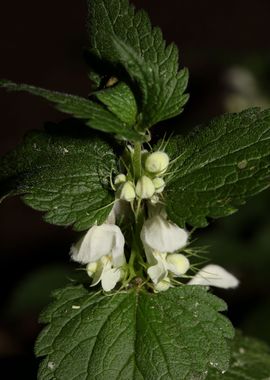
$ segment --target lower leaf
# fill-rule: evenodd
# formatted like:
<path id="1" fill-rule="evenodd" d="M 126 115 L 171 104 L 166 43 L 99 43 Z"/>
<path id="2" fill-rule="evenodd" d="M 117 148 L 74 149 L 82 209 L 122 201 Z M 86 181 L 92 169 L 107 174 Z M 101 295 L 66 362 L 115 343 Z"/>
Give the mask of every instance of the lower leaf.
<path id="1" fill-rule="evenodd" d="M 214 367 L 221 371 L 227 371 L 230 357 L 229 340 L 233 338 L 234 333 L 230 322 L 218 312 L 226 309 L 225 303 L 208 292 L 206 288 L 195 286 L 185 286 L 171 289 L 163 293 L 153 294 L 143 291 L 133 290 L 111 294 L 96 293 L 90 292 L 81 286 L 68 287 L 55 293 L 56 299 L 41 316 L 41 322 L 48 324 L 39 337 L 36 346 L 36 356 L 46 356 L 40 367 L 38 378 L 42 380 L 57 379 L 62 380 L 111 379 L 143 379 L 152 380 L 163 379 L 200 380 L 206 378 L 209 368 Z"/>
<path id="2" fill-rule="evenodd" d="M 221 380 L 266 380 L 270 379 L 270 348 L 264 343 L 252 338 L 247 337 L 243 337 L 239 332 L 234 340 L 233 349 L 231 364 L 229 370 L 224 373 Z M 211 370 L 206 380 L 220 380 L 220 374 L 215 370 Z"/>

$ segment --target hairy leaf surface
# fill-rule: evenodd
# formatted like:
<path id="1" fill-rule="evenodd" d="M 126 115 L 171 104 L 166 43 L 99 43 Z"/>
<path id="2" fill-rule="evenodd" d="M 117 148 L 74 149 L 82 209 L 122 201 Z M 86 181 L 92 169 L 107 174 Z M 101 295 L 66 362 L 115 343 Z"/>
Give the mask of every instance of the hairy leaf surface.
<path id="1" fill-rule="evenodd" d="M 37 340 L 36 351 L 37 356 L 46 356 L 41 365 L 39 372 L 39 379 L 83 380 L 96 378 L 116 380 L 137 379 L 153 380 L 162 379 L 200 380 L 206 378 L 207 371 L 213 363 L 220 372 L 228 369 L 229 357 L 228 341 L 233 337 L 233 330 L 229 321 L 219 313 L 226 308 L 225 303 L 205 290 L 207 289 L 196 286 L 182 286 L 163 293 L 153 294 L 134 290 L 108 295 L 90 292 L 82 287 L 69 287 L 56 293 L 56 299 L 41 317 L 41 321 L 47 325 Z"/>
<path id="2" fill-rule="evenodd" d="M 84 120 L 86 125 L 94 129 L 101 131 L 115 134 L 117 137 L 137 141 L 143 141 L 144 139 L 143 135 L 135 131 L 131 126 L 131 125 L 121 118 L 117 117 L 117 112 L 112 112 L 96 102 L 81 97 L 54 91 L 47 90 L 42 88 L 24 84 L 16 84 L 10 81 L 2 80 L 0 82 L 0 86 L 12 91 L 25 91 L 48 100 L 54 104 L 57 109 L 65 113 L 72 115 L 77 118 Z"/>
<path id="3" fill-rule="evenodd" d="M 171 173 L 166 191 L 167 210 L 170 218 L 179 225 L 183 227 L 186 223 L 198 227 L 203 227 L 208 224 L 207 217 L 216 218 L 227 216 L 235 212 L 248 198 L 257 194 L 270 186 L 270 110 L 249 109 L 238 114 L 227 114 L 215 119 L 207 126 L 199 128 L 196 132 L 185 138 L 177 136 L 171 139 L 167 147 L 167 151 L 174 163 L 170 169 Z"/>
<path id="4" fill-rule="evenodd" d="M 54 135 L 49 133 L 36 131 L 27 135 L 22 145 L 0 159 L 0 194 L 1 198 L 14 195 L 22 195 L 25 202 L 34 209 L 46 212 L 44 219 L 49 223 L 66 226 L 74 224 L 74 228 L 78 230 L 86 229 L 96 222 L 101 223 L 106 219 L 113 205 L 114 195 L 110 190 L 109 180 L 111 170 L 116 168 L 115 156 L 110 145 L 96 137 L 90 138 L 74 138 Z"/>
<path id="5" fill-rule="evenodd" d="M 184 93 L 187 85 L 188 77 L 187 69 L 179 71 L 178 62 L 178 48 L 173 44 L 166 46 L 161 30 L 156 27 L 152 28 L 148 15 L 143 11 L 136 12 L 133 6 L 126 0 L 89 0 L 89 28 L 91 40 L 91 53 L 102 62 L 110 62 L 117 69 L 120 64 L 124 67 L 130 76 L 138 85 L 142 99 L 138 99 L 141 113 L 138 122 L 141 129 L 145 129 L 162 120 L 173 117 L 181 113 L 188 98 Z"/>

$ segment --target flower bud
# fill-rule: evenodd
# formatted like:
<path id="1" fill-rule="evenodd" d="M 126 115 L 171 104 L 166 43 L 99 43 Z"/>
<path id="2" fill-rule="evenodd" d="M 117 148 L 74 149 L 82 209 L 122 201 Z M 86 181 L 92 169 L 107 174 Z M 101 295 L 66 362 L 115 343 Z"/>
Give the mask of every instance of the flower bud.
<path id="1" fill-rule="evenodd" d="M 165 182 L 162 178 L 158 177 L 157 177 L 152 180 L 152 181 L 155 187 L 155 191 L 156 193 L 160 193 L 164 190 L 165 186 Z"/>
<path id="2" fill-rule="evenodd" d="M 149 173 L 154 174 L 162 174 L 167 170 L 169 163 L 169 159 L 168 155 L 164 152 L 160 151 L 156 151 L 148 156 L 146 159 L 145 164 L 145 168 Z"/>
<path id="3" fill-rule="evenodd" d="M 176 276 L 180 276 L 186 273 L 190 267 L 190 265 L 189 261 L 184 255 L 180 254 L 169 254 L 166 259 L 167 263 L 168 270 L 175 274 Z"/>
<path id="4" fill-rule="evenodd" d="M 134 200 L 136 196 L 134 186 L 132 182 L 130 181 L 128 181 L 124 183 L 121 188 L 119 198 L 127 201 L 130 202 Z"/>
<path id="5" fill-rule="evenodd" d="M 96 272 L 98 264 L 96 263 L 98 262 L 91 262 L 93 263 L 88 263 L 86 267 L 86 270 L 89 277 L 92 277 L 95 272 Z"/>
<path id="6" fill-rule="evenodd" d="M 150 202 L 153 206 L 154 205 L 158 204 L 159 200 L 159 196 L 155 194 L 150 198 Z"/>
<path id="7" fill-rule="evenodd" d="M 155 187 L 152 181 L 149 177 L 145 176 L 142 176 L 138 181 L 136 185 L 136 193 L 138 197 L 142 199 L 146 199 L 150 198 L 154 195 L 155 191 Z"/>
<path id="8" fill-rule="evenodd" d="M 123 174 L 119 174 L 115 177 L 114 182 L 114 184 L 117 185 L 119 185 L 126 182 L 126 176 Z"/>

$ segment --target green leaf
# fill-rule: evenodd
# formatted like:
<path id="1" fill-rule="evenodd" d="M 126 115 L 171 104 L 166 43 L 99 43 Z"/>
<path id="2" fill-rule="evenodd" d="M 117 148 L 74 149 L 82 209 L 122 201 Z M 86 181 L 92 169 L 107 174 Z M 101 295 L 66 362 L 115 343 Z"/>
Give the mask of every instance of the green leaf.
<path id="1" fill-rule="evenodd" d="M 12 82 L 4 80 L 0 80 L 0 87 L 3 87 L 11 91 L 25 91 L 43 98 L 53 103 L 58 110 L 72 115 L 79 119 L 84 120 L 86 125 L 94 129 L 115 134 L 120 138 L 137 141 L 143 141 L 144 137 L 133 129 L 127 123 L 120 119 L 113 113 L 99 104 L 87 99 L 81 97 L 44 89 L 24 84 L 16 84 Z"/>
<path id="2" fill-rule="evenodd" d="M 231 364 L 229 369 L 226 373 L 222 375 L 222 380 L 268 380 L 270 373 L 270 349 L 266 344 L 255 339 L 241 336 L 241 334 L 237 334 L 236 340 L 234 340 Z M 220 373 L 215 370 L 211 370 L 208 375 L 207 380 L 220 380 Z"/>
<path id="3" fill-rule="evenodd" d="M 168 181 L 166 192 L 167 211 L 171 220 L 183 227 L 187 223 L 196 227 L 203 227 L 208 224 L 207 217 L 217 218 L 229 215 L 237 211 L 240 205 L 244 204 L 246 199 L 270 187 L 270 110 L 261 111 L 257 108 L 247 110 L 237 114 L 227 114 L 215 119 L 207 126 L 198 130 L 186 138 L 176 136 L 170 140 L 167 150 L 171 158 L 176 160 L 171 168 L 171 177 Z"/>
<path id="4" fill-rule="evenodd" d="M 122 64 L 132 79 L 137 83 L 142 97 L 139 101 L 141 108 L 141 117 L 139 121 L 139 126 L 146 129 L 158 122 L 175 116 L 181 113 L 188 98 L 184 93 L 187 85 L 188 77 L 187 69 L 179 71 L 177 47 L 173 44 L 166 46 L 161 30 L 156 27 L 152 28 L 149 18 L 144 11 L 135 12 L 134 7 L 126 0 L 89 0 L 89 18 L 92 55 L 99 58 L 101 62 L 108 61 L 117 69 L 120 63 Z"/>
<path id="5" fill-rule="evenodd" d="M 115 156 L 110 145 L 106 143 L 97 137 L 79 138 L 74 138 L 67 136 L 59 136 L 48 133 L 35 131 L 27 135 L 22 145 L 0 159 L 0 197 L 23 195 L 23 200 L 30 206 L 37 210 L 46 211 L 44 219 L 49 223 L 66 226 L 73 224 L 76 230 L 85 230 L 95 223 L 102 223 L 108 215 L 112 207 L 114 195 L 110 190 L 109 180 L 111 171 L 116 168 Z"/>
<path id="6" fill-rule="evenodd" d="M 206 378 L 207 372 L 213 363 L 221 371 L 227 370 L 229 362 L 229 349 L 228 344 L 234 333 L 230 322 L 217 312 L 227 309 L 225 303 L 199 286 L 187 286 L 171 289 L 164 293 L 154 294 L 133 290 L 106 295 L 89 291 L 80 286 L 71 287 L 58 291 L 55 295 L 56 299 L 41 316 L 41 322 L 48 324 L 39 337 L 36 344 L 36 356 L 46 356 L 41 365 L 38 378 L 43 380 L 58 379 L 64 380 L 109 379 L 139 379 L 151 380 L 162 379 L 201 380 Z"/>
<path id="7" fill-rule="evenodd" d="M 136 101 L 132 92 L 128 85 L 123 82 L 120 82 L 114 86 L 94 93 L 95 96 L 103 103 L 107 106 L 110 111 L 118 117 L 121 121 L 129 126 L 133 126 L 136 122 L 137 112 L 137 106 Z"/>

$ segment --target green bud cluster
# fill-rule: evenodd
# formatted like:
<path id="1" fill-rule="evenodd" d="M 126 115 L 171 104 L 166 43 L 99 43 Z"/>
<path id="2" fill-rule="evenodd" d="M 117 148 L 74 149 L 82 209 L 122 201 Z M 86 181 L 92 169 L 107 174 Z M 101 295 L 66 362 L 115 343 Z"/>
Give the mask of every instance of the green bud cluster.
<path id="1" fill-rule="evenodd" d="M 115 178 L 114 183 L 117 193 L 117 198 L 130 202 L 134 201 L 136 199 L 150 199 L 154 203 L 158 203 L 159 196 L 163 191 L 165 187 L 165 183 L 163 176 L 168 168 L 169 164 L 169 157 L 165 152 L 161 151 L 150 153 L 143 151 L 141 154 L 141 158 L 143 162 L 141 170 L 142 174 L 135 182 L 135 177 L 128 174 L 119 173 Z M 134 152 L 130 149 L 131 163 L 132 161 Z"/>

